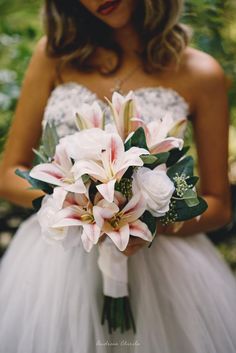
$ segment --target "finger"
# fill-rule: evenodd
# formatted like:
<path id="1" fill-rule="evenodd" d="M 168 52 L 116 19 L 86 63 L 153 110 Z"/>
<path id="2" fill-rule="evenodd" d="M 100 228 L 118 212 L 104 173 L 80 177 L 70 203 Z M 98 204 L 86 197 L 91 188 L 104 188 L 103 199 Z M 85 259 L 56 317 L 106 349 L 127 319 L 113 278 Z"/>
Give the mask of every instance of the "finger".
<path id="1" fill-rule="evenodd" d="M 99 239 L 98 243 L 100 243 L 104 241 L 107 235 L 105 234 L 103 234 Z"/>
<path id="2" fill-rule="evenodd" d="M 127 256 L 131 256 L 137 252 L 137 251 L 143 247 L 144 246 L 137 245 L 135 246 L 134 246 L 131 248 L 127 248 L 122 252 Z"/>
<path id="3" fill-rule="evenodd" d="M 145 245 L 149 243 L 149 242 L 143 239 L 139 238 L 131 238 L 132 240 L 127 244 L 131 246 L 141 245 Z"/>

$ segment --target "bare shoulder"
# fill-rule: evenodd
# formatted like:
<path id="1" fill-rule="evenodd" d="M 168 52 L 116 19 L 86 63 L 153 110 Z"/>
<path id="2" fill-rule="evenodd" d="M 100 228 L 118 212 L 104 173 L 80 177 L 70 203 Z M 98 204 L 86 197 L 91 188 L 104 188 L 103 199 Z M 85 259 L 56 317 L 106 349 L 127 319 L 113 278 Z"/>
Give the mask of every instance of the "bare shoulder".
<path id="1" fill-rule="evenodd" d="M 224 72 L 221 66 L 217 60 L 208 54 L 199 50 L 189 47 L 185 51 L 182 59 L 181 66 L 181 70 L 183 70 L 188 78 L 190 84 L 193 89 L 197 89 L 206 90 L 214 88 L 216 89 L 219 85 L 226 85 L 226 77 Z"/>
<path id="2" fill-rule="evenodd" d="M 33 54 L 35 58 L 44 62 L 45 63 L 47 62 L 48 64 L 53 65 L 55 64 L 56 60 L 50 57 L 47 53 L 46 46 L 47 48 L 47 38 L 48 37 L 44 36 L 40 38 L 36 44 L 35 49 Z"/>
<path id="3" fill-rule="evenodd" d="M 188 47 L 183 54 L 180 66 L 178 78 L 184 81 L 184 88 L 187 93 L 191 107 L 192 114 L 194 114 L 205 101 L 212 102 L 214 105 L 216 97 L 221 97 L 220 102 L 226 102 L 227 96 L 227 90 L 228 82 L 224 71 L 221 66 L 215 58 L 206 53 L 196 49 Z"/>
<path id="4" fill-rule="evenodd" d="M 49 56 L 47 53 L 46 49 L 47 41 L 47 37 L 43 36 L 36 44 L 27 72 L 26 78 L 33 77 L 39 77 L 41 82 L 42 78 L 43 79 L 45 80 L 52 85 L 53 85 L 54 82 L 56 78 L 56 68 L 58 60 Z"/>

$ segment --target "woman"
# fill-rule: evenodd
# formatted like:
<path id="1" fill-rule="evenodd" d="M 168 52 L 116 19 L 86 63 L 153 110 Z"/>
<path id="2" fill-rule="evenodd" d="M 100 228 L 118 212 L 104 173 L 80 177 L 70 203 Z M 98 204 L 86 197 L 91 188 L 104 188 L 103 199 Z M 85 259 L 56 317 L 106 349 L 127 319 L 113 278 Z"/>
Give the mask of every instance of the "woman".
<path id="1" fill-rule="evenodd" d="M 123 334 L 116 332 L 109 334 L 107 328 L 100 323 L 102 303 L 101 292 L 101 275 L 97 267 L 97 247 L 87 255 L 81 246 L 64 252 L 61 248 L 49 245 L 42 240 L 36 215 L 32 216 L 22 224 L 4 258 L 1 266 L 0 317 L 0 353 L 92 353 L 97 352 L 204 353 L 232 353 L 236 351 L 236 279 L 203 233 L 229 223 L 231 217 L 229 189 L 227 174 L 228 111 L 225 76 L 218 63 L 208 55 L 187 46 L 188 38 L 186 30 L 178 23 L 183 4 L 181 0 L 111 0 L 107 1 L 91 0 L 46 0 L 44 15 L 47 36 L 39 41 L 26 74 L 1 166 L 0 192 L 2 197 L 22 206 L 31 207 L 32 200 L 43 194 L 39 191 L 29 190 L 27 182 L 14 175 L 16 168 L 27 169 L 31 166 L 33 156 L 32 149 L 37 147 L 42 131 L 41 127 L 42 121 L 53 121 L 58 125 L 60 137 L 74 131 L 73 118 L 75 110 L 84 102 L 91 103 L 95 100 L 106 110 L 105 96 L 109 98 L 115 89 L 125 93 L 133 89 L 143 110 L 143 116 L 158 120 L 164 109 L 173 113 L 176 118 L 188 115 L 192 120 L 197 147 L 201 185 L 200 190 L 208 204 L 208 208 L 199 221 L 194 220 L 188 221 L 175 234 L 172 227 L 163 228 L 157 225 L 157 237 L 149 250 L 142 239 L 131 239 L 125 253 L 129 258 L 129 285 L 137 331 L 135 336 L 131 330 Z"/>

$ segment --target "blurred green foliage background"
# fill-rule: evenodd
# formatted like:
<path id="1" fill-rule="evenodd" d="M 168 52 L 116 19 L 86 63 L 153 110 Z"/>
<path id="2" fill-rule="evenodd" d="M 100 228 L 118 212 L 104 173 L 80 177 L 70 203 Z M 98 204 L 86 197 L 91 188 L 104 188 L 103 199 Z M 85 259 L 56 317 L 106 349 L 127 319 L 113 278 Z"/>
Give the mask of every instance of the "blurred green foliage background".
<path id="1" fill-rule="evenodd" d="M 43 1 L 35 0 L 0 0 L 0 155 L 3 148 L 9 126 L 12 118 L 19 94 L 22 80 L 33 49 L 37 41 L 43 33 L 40 10 Z M 185 3 L 185 9 L 182 21 L 192 27 L 193 31 L 192 45 L 214 56 L 222 65 L 227 75 L 229 83 L 229 96 L 231 115 L 230 140 L 230 167 L 232 171 L 231 175 L 232 183 L 236 183 L 236 65 L 236 0 L 187 0 Z M 221 242 L 219 246 L 222 252 L 233 267 L 236 267 L 236 236 L 229 241 Z M 1 210 L 5 210 L 2 214 L 2 220 L 6 209 L 14 213 L 14 207 L 10 208 L 9 204 L 5 203 L 0 203 L 0 222 L 1 220 Z M 13 223 L 17 229 L 17 222 Z M 1 238 L 0 240 L 0 250 L 1 248 Z"/>

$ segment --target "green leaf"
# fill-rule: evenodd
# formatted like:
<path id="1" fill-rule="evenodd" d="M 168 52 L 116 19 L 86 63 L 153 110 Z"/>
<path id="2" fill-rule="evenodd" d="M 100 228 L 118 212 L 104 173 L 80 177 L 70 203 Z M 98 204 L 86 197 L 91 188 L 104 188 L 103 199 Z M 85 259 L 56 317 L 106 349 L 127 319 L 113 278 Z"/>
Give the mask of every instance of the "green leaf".
<path id="1" fill-rule="evenodd" d="M 162 152 L 164 153 L 159 153 L 152 156 L 155 156 L 157 159 L 155 163 L 151 165 L 150 169 L 153 169 L 160 165 L 164 163 L 166 163 L 166 160 L 167 162 L 169 156 L 169 152 Z"/>
<path id="2" fill-rule="evenodd" d="M 15 174 L 19 176 L 28 181 L 32 188 L 33 189 L 41 190 L 48 194 L 52 194 L 53 193 L 53 189 L 51 186 L 44 182 L 33 178 L 29 175 L 30 171 L 22 171 L 18 169 L 16 169 Z"/>
<path id="3" fill-rule="evenodd" d="M 191 189 L 187 189 L 189 190 L 186 190 L 183 196 L 183 198 L 188 206 L 190 207 L 197 206 L 199 204 L 199 200 L 196 192 L 195 192 Z"/>
<path id="4" fill-rule="evenodd" d="M 167 167 L 169 167 L 177 163 L 179 159 L 185 155 L 189 149 L 190 148 L 189 146 L 185 146 L 180 150 L 177 148 L 175 148 L 169 151 L 169 157 L 166 164 L 167 164 Z"/>
<path id="5" fill-rule="evenodd" d="M 129 150 L 130 148 L 135 146 L 136 147 L 144 148 L 148 150 L 148 148 L 146 142 L 146 138 L 144 130 L 142 127 L 139 127 L 125 144 L 125 150 Z"/>
<path id="6" fill-rule="evenodd" d="M 44 151 L 49 158 L 53 158 L 55 154 L 55 150 L 57 145 L 59 141 L 59 137 L 58 137 L 55 125 L 55 123 L 51 122 L 49 123 L 47 123 L 43 132 L 42 139 L 42 140 Z"/>
<path id="7" fill-rule="evenodd" d="M 191 219 L 197 216 L 203 214 L 201 213 L 205 212 L 208 207 L 207 203 L 206 202 L 203 198 L 199 197 L 198 198 L 199 202 L 198 205 L 191 207 L 188 206 L 184 200 L 180 200 L 176 201 L 175 207 L 175 211 L 177 215 L 177 217 L 176 221 L 183 221 Z"/>
<path id="8" fill-rule="evenodd" d="M 82 174 L 82 179 L 84 184 L 85 184 L 90 180 L 90 176 L 88 174 L 84 174 L 83 176 Z"/>
<path id="9" fill-rule="evenodd" d="M 140 156 L 140 157 L 144 163 L 145 164 L 151 164 L 155 163 L 158 159 L 155 155 L 144 155 Z"/>
<path id="10" fill-rule="evenodd" d="M 179 175 L 185 174 L 187 176 L 193 176 L 193 172 L 194 164 L 193 158 L 191 156 L 187 156 L 177 163 L 169 168 L 167 172 L 167 175 L 173 180 L 177 173 Z"/>
<path id="11" fill-rule="evenodd" d="M 148 227 L 150 231 L 153 235 L 155 235 L 157 223 L 156 225 L 156 219 L 149 211 L 145 211 L 141 217 L 140 218 L 141 221 L 145 223 Z"/>
<path id="12" fill-rule="evenodd" d="M 39 151 L 35 149 L 33 149 L 33 151 L 37 156 L 39 158 L 39 162 L 42 163 L 46 163 L 48 162 L 48 158 L 44 155 L 42 149 L 39 150 Z"/>
<path id="13" fill-rule="evenodd" d="M 45 196 L 40 196 L 42 197 L 37 198 L 32 201 L 32 204 L 35 210 L 38 211 L 41 207 L 42 201 L 44 197 Z"/>
<path id="14" fill-rule="evenodd" d="M 199 179 L 199 177 L 195 176 L 193 176 L 191 177 L 187 179 L 186 178 L 186 183 L 189 185 L 195 186 L 197 183 Z"/>

